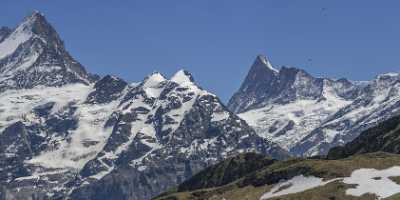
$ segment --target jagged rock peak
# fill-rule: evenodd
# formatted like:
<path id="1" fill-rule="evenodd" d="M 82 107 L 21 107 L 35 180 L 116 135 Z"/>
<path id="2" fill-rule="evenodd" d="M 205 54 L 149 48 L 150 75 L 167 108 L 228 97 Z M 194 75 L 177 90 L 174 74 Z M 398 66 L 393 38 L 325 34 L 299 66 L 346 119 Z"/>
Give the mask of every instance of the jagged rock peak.
<path id="1" fill-rule="evenodd" d="M 276 73 L 279 73 L 279 70 L 275 69 L 265 55 L 259 54 L 256 58 L 255 63 L 254 61 L 253 67 L 265 67 L 270 70 L 271 70 Z"/>
<path id="2" fill-rule="evenodd" d="M 266 80 L 271 81 L 272 78 L 275 77 L 279 74 L 279 70 L 275 69 L 265 55 L 258 55 L 252 65 L 250 69 L 244 82 L 244 84 L 254 81 Z"/>
<path id="3" fill-rule="evenodd" d="M 17 28 L 23 29 L 27 31 L 31 31 L 33 35 L 37 36 L 44 39 L 48 42 L 57 43 L 57 45 L 59 45 L 63 47 L 63 43 L 61 39 L 56 31 L 52 26 L 46 19 L 44 15 L 41 12 L 37 11 L 33 11 L 33 12 L 30 16 L 26 17 L 25 18 L 24 20 Z"/>
<path id="4" fill-rule="evenodd" d="M 88 74 L 84 67 L 70 55 L 65 48 L 62 40 L 54 28 L 47 21 L 42 13 L 34 11 L 31 15 L 27 16 L 16 28 L 9 33 L 5 32 L 7 36 L 0 36 L 0 81 L 0 92 L 10 89 L 31 88 L 39 85 L 46 86 L 59 86 L 72 83 L 78 83 L 89 84 L 99 79 L 96 75 Z"/>
<path id="5" fill-rule="evenodd" d="M 271 64 L 266 57 L 262 55 L 258 55 L 252 65 L 247 75 L 240 88 L 233 96 L 228 103 L 228 108 L 235 113 L 239 113 L 245 111 L 252 104 L 259 101 L 269 95 L 267 93 L 274 93 L 277 87 L 277 83 L 281 72 L 273 68 Z"/>
<path id="6" fill-rule="evenodd" d="M 33 11 L 30 15 L 25 17 L 24 19 L 17 27 L 14 31 L 15 32 L 19 30 L 19 31 L 23 31 L 30 34 L 34 35 L 39 35 L 44 36 L 43 32 L 47 33 L 50 31 L 55 31 L 48 22 L 45 17 L 41 12 L 37 11 Z"/>

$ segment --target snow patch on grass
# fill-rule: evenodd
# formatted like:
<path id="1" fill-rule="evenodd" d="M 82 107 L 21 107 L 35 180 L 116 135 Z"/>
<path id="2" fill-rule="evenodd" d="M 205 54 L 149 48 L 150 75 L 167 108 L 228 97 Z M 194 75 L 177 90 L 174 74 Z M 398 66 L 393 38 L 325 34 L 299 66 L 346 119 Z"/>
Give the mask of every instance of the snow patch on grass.
<path id="1" fill-rule="evenodd" d="M 357 186 L 353 188 L 346 190 L 347 195 L 357 196 L 361 196 L 365 194 L 370 193 L 374 194 L 380 199 L 389 197 L 395 194 L 400 193 L 400 185 L 392 181 L 390 177 L 400 176 L 400 166 L 395 166 L 390 168 L 382 170 L 372 169 L 360 169 L 353 171 L 350 177 L 344 178 L 343 182 L 346 184 L 356 184 Z"/>
<path id="2" fill-rule="evenodd" d="M 317 187 L 323 186 L 334 181 L 341 180 L 344 184 L 351 185 L 356 185 L 356 186 L 346 190 L 346 195 L 356 196 L 360 197 L 366 194 L 372 194 L 376 195 L 378 199 L 383 199 L 394 195 L 400 193 L 400 185 L 396 183 L 389 178 L 396 177 L 400 176 L 400 166 L 394 166 L 387 169 L 380 170 L 374 169 L 368 169 L 364 168 L 355 170 L 352 173 L 350 177 L 332 179 L 324 182 L 321 178 L 310 176 L 306 177 L 302 175 L 293 178 L 287 181 L 282 182 L 273 187 L 269 192 L 264 194 L 260 199 L 263 200 L 285 195 L 303 192 Z"/>
<path id="3" fill-rule="evenodd" d="M 293 178 L 287 181 L 281 183 L 272 188 L 270 192 L 264 194 L 260 199 L 263 200 L 285 195 L 302 192 L 311 189 L 318 187 L 323 186 L 331 182 L 338 180 L 339 179 L 334 179 L 326 181 L 323 181 L 322 178 L 311 176 L 306 177 L 302 175 L 294 177 Z"/>

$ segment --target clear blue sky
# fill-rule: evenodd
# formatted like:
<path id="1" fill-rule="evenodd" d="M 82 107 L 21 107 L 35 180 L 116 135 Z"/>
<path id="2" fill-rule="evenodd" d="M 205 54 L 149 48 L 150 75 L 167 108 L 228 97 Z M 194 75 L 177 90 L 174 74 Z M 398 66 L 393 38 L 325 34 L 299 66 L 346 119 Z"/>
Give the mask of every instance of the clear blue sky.
<path id="1" fill-rule="evenodd" d="M 132 82 L 142 80 L 144 76 L 154 71 L 159 71 L 170 77 L 177 69 L 184 68 L 192 72 L 197 82 L 204 88 L 218 94 L 225 102 L 239 86 L 257 54 L 266 54 L 275 66 L 287 65 L 302 68 L 314 75 L 336 78 L 345 77 L 355 80 L 364 80 L 373 78 L 378 73 L 400 71 L 400 2 L 393 0 L 378 1 L 374 0 L 292 0 L 253 0 L 240 1 L 230 0 L 184 0 L 176 1 L 172 0 L 114 1 L 82 0 L 55 1 L 49 0 L 2 0 L 0 10 L 0 25 L 13 27 L 26 15 L 35 9 L 41 11 L 59 32 L 71 54 L 92 72 L 100 74 L 113 74 Z"/>

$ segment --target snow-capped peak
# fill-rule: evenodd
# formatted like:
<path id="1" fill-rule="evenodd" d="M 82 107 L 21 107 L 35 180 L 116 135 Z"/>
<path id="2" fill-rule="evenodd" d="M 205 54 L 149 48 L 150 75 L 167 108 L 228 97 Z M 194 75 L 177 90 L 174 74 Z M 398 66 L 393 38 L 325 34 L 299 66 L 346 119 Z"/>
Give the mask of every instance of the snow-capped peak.
<path id="1" fill-rule="evenodd" d="M 257 62 L 262 63 L 266 67 L 271 70 L 277 73 L 280 71 L 276 69 L 275 69 L 269 61 L 266 56 L 260 54 L 260 55 L 257 56 L 256 61 Z"/>
<path id="2" fill-rule="evenodd" d="M 188 83 L 193 83 L 194 81 L 193 77 L 191 73 L 185 70 L 180 70 L 172 76 L 171 81 L 175 82 L 179 84 Z"/>
<path id="3" fill-rule="evenodd" d="M 153 73 L 146 77 L 143 82 L 143 87 L 146 88 L 150 87 L 154 87 L 158 85 L 162 82 L 167 80 L 161 73 L 157 72 L 153 72 Z"/>
<path id="4" fill-rule="evenodd" d="M 16 28 L 11 31 L 3 30 L 4 34 L 0 34 L 0 61 L 2 65 L 0 72 L 0 92 L 10 89 L 31 88 L 39 85 L 54 86 L 59 86 L 67 84 L 80 82 L 86 84 L 93 82 L 96 77 L 88 74 L 82 65 L 78 62 L 66 51 L 62 40 L 56 31 L 40 12 L 34 11 L 31 15 L 27 16 Z"/>

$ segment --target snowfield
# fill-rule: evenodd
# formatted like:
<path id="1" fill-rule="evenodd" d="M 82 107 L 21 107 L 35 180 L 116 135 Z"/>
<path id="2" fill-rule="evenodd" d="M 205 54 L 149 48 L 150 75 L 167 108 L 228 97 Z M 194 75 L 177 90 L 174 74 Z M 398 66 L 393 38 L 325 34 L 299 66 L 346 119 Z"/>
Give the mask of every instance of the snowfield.
<path id="1" fill-rule="evenodd" d="M 0 95 L 0 133 L 8 126 L 18 121 L 28 122 L 34 120 L 29 118 L 32 111 L 35 107 L 51 102 L 55 103 L 52 110 L 52 114 L 57 112 L 69 103 L 72 102 L 82 103 L 90 92 L 93 87 L 82 84 L 71 84 L 60 87 L 37 87 L 32 89 L 16 90 L 10 90 L 5 92 Z"/>
<path id="2" fill-rule="evenodd" d="M 323 181 L 322 178 L 311 176 L 306 177 L 302 175 L 294 177 L 293 178 L 289 180 L 279 184 L 273 188 L 272 188 L 270 192 L 264 194 L 261 198 L 261 200 L 263 200 L 271 198 L 285 195 L 290 194 L 302 192 L 311 189 L 318 187 L 323 186 L 331 182 L 338 180 L 339 179 L 334 179 L 327 181 Z"/>
<path id="3" fill-rule="evenodd" d="M 338 98 L 328 98 L 324 101 L 312 100 L 300 100 L 288 104 L 280 105 L 279 104 L 267 106 L 263 108 L 251 110 L 238 115 L 247 122 L 251 126 L 252 126 L 259 135 L 279 144 L 282 147 L 288 150 L 305 137 L 313 130 L 320 126 L 323 121 L 335 113 L 341 108 L 351 103 L 351 102 Z M 338 132 L 327 134 L 327 142 L 331 142 Z"/>
<path id="4" fill-rule="evenodd" d="M 105 122 L 111 114 L 117 107 L 119 102 L 115 101 L 108 104 L 100 105 L 93 105 L 84 103 L 88 95 L 92 90 L 92 85 L 87 86 L 83 84 L 71 84 L 61 87 L 39 87 L 31 89 L 21 90 L 11 90 L 2 94 L 0 98 L 0 128 L 0 133 L 6 127 L 18 121 L 22 121 L 28 124 L 34 122 L 39 122 L 42 120 L 31 112 L 35 107 L 49 103 L 55 103 L 51 111 L 53 114 L 62 113 L 67 105 L 73 102 L 79 108 L 74 116 L 79 119 L 78 128 L 71 132 L 70 141 L 55 137 L 51 141 L 60 142 L 60 147 L 52 151 L 45 152 L 31 159 L 27 163 L 38 165 L 48 168 L 72 168 L 81 169 L 86 162 L 94 157 L 103 147 L 112 131 L 103 129 Z M 97 143 L 88 147 L 83 144 L 93 142 Z"/>

